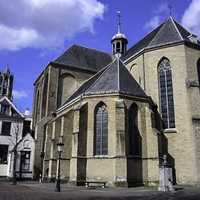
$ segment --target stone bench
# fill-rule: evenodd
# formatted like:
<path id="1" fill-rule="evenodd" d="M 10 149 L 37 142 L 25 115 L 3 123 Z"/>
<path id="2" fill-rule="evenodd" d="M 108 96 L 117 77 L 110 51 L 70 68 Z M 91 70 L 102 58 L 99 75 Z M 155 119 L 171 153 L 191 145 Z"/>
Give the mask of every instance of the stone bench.
<path id="1" fill-rule="evenodd" d="M 94 187 L 101 186 L 103 188 L 105 188 L 106 184 L 106 182 L 100 181 L 87 181 L 86 180 L 85 185 L 88 189 L 90 187 Z"/>

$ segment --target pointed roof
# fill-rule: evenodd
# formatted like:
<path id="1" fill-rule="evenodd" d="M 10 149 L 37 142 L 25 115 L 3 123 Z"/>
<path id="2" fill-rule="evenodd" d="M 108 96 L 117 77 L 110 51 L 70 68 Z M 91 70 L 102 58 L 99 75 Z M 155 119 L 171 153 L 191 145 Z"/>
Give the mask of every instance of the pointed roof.
<path id="1" fill-rule="evenodd" d="M 189 38 L 190 36 L 194 35 L 188 31 L 176 21 L 171 17 L 151 32 L 127 51 L 126 55 L 123 58 L 123 60 L 125 60 L 129 58 L 129 57 L 138 53 L 142 50 L 146 48 L 156 47 L 159 46 L 163 45 L 168 44 L 179 42 L 186 41 L 191 43 L 191 40 Z M 200 45 L 200 43 L 198 40 L 198 45 Z"/>
<path id="2" fill-rule="evenodd" d="M 55 60 L 51 63 L 58 64 L 59 64 L 74 68 L 76 69 L 87 70 L 94 72 L 100 71 L 99 70 L 103 67 L 111 62 L 113 59 L 112 55 L 104 52 L 89 48 L 77 45 L 73 45 L 68 49 L 60 56 Z"/>
<path id="3" fill-rule="evenodd" d="M 9 97 L 3 96 L 0 100 L 0 104 L 6 105 L 11 107 L 11 109 L 12 107 L 14 114 L 15 112 L 14 117 L 17 117 L 24 118 L 24 116 L 17 108 L 13 103 L 14 102 L 12 102 L 7 98 Z M 5 114 L 0 113 L 0 116 L 5 115 Z"/>
<path id="4" fill-rule="evenodd" d="M 148 98 L 144 91 L 133 77 L 121 60 L 117 57 L 116 59 L 84 83 L 82 85 L 72 96 L 68 98 L 64 105 L 77 98 L 82 96 L 86 96 L 102 94 L 109 94 L 118 93 L 135 97 Z"/>

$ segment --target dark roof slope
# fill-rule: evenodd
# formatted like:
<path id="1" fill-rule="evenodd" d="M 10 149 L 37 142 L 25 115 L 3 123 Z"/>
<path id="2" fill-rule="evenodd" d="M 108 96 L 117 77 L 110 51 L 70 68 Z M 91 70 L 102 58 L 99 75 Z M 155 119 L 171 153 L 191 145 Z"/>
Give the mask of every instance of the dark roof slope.
<path id="1" fill-rule="evenodd" d="M 97 50 L 84 47 L 77 45 L 73 45 L 59 57 L 55 60 L 54 59 L 53 63 L 57 63 L 63 65 L 72 67 L 84 70 L 87 70 L 95 72 L 99 71 L 103 67 L 109 64 L 113 59 L 112 55 L 108 54 L 109 53 L 102 52 Z"/>
<path id="2" fill-rule="evenodd" d="M 184 41 L 190 41 L 188 37 L 192 34 L 183 27 L 171 17 L 163 23 L 158 27 L 151 32 L 127 51 L 128 52 L 124 55 L 122 59 L 125 60 L 129 58 L 131 56 L 137 53 L 146 48 L 149 48 L 158 46 L 166 44 Z"/>
<path id="3" fill-rule="evenodd" d="M 87 81 L 84 83 L 82 85 L 71 97 L 69 97 L 65 103 L 66 104 L 72 100 L 73 100 L 78 97 L 82 96 L 86 96 L 98 94 L 107 94 L 118 93 L 126 95 L 134 96 L 135 97 L 148 98 L 144 91 L 130 73 L 127 69 L 126 67 L 120 59 L 116 58 L 114 61 L 100 71 Z"/>

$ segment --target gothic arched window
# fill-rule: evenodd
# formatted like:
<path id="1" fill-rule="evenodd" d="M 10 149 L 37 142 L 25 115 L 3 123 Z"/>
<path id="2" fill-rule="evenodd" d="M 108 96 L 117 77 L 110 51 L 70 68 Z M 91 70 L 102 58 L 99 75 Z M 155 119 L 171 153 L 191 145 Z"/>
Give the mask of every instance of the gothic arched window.
<path id="1" fill-rule="evenodd" d="M 96 106 L 94 115 L 95 131 L 94 129 L 95 134 L 94 141 L 94 154 L 97 155 L 107 155 L 108 153 L 108 114 L 106 106 L 104 103 L 101 103 Z"/>
<path id="2" fill-rule="evenodd" d="M 48 74 L 46 74 L 44 81 L 43 90 L 42 105 L 42 116 L 43 118 L 46 114 L 46 110 L 47 98 L 48 82 Z"/>
<path id="3" fill-rule="evenodd" d="M 198 79 L 198 83 L 200 86 L 200 57 L 197 63 L 197 67 Z"/>
<path id="4" fill-rule="evenodd" d="M 129 109 L 128 114 L 128 121 L 129 127 L 128 131 L 129 135 L 129 154 L 132 155 L 137 156 L 141 155 L 141 138 L 138 127 L 138 107 L 134 102 Z"/>
<path id="5" fill-rule="evenodd" d="M 59 81 L 59 87 L 58 104 L 59 106 L 64 104 L 63 103 L 67 100 L 67 99 L 70 95 L 71 96 L 76 89 L 77 87 L 77 83 L 76 79 L 73 75 L 66 73 L 67 74 L 62 74 Z"/>
<path id="6" fill-rule="evenodd" d="M 36 102 L 35 106 L 36 104 L 35 109 L 35 122 L 37 122 L 39 117 L 40 110 L 39 99 L 40 98 L 39 89 L 37 92 L 36 98 Z"/>
<path id="7" fill-rule="evenodd" d="M 174 104 L 173 92 L 172 73 L 172 69 L 170 65 L 170 61 L 166 58 L 163 58 L 160 62 L 158 66 L 158 70 L 159 88 L 160 104 L 160 108 L 162 116 L 162 118 L 164 122 L 165 128 L 175 128 L 175 123 Z"/>

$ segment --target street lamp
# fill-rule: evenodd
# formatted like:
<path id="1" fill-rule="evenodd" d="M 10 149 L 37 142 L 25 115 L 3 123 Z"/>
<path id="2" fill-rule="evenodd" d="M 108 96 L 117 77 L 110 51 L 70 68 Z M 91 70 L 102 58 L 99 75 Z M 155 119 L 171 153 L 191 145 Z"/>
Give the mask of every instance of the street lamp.
<path id="1" fill-rule="evenodd" d="M 59 143 L 57 143 L 58 153 L 58 173 L 56 183 L 56 192 L 60 192 L 60 167 L 61 153 L 62 153 L 64 144 L 62 143 L 62 139 L 61 137 Z"/>
<path id="2" fill-rule="evenodd" d="M 43 150 L 40 154 L 41 162 L 41 171 L 39 175 L 39 182 L 41 183 L 42 182 L 43 172 L 43 165 L 44 157 L 45 155 Z"/>

